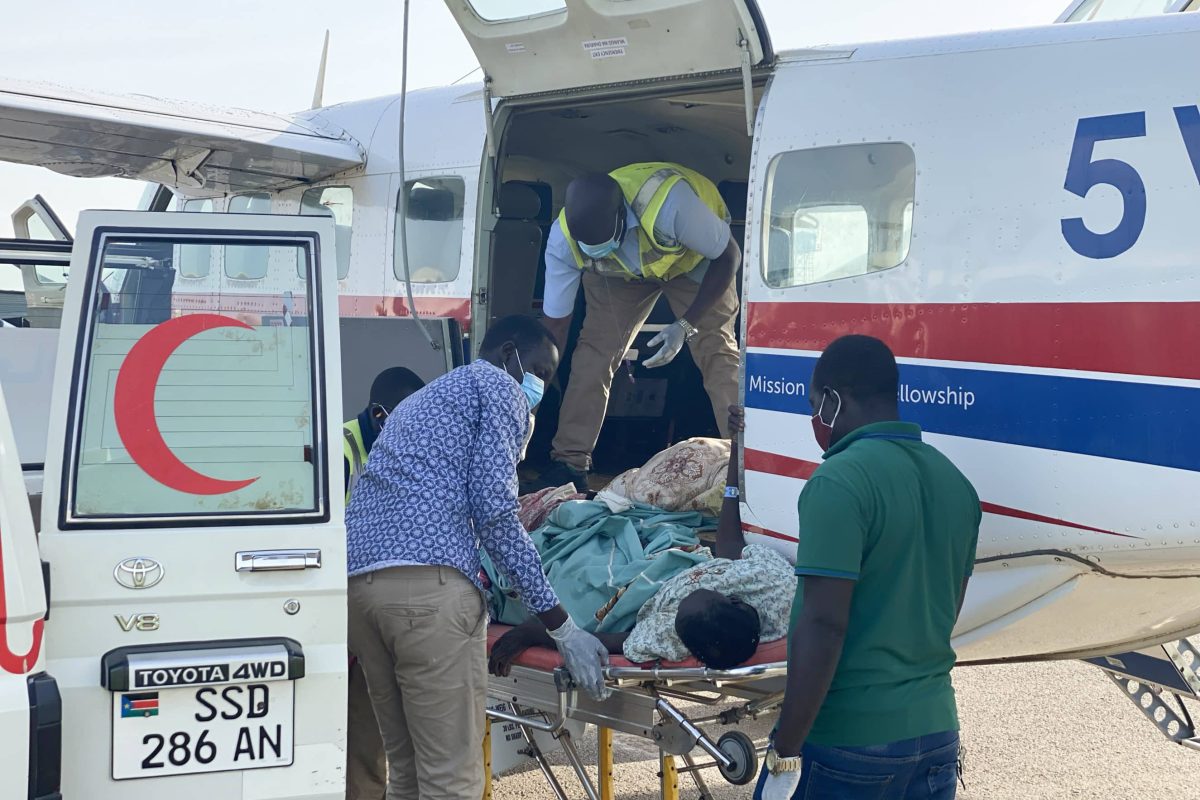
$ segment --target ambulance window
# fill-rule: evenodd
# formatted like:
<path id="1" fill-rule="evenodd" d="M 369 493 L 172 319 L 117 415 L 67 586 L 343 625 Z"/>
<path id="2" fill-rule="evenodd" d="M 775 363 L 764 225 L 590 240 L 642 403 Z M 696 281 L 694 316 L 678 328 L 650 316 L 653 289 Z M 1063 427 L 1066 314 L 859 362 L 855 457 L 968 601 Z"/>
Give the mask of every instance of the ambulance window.
<path id="1" fill-rule="evenodd" d="M 764 225 L 764 278 L 769 287 L 784 288 L 867 274 L 895 267 L 904 261 L 909 251 L 915 183 L 914 151 L 903 143 L 881 143 L 804 150 L 778 154 L 770 165 L 768 179 L 768 218 Z"/>
<path id="2" fill-rule="evenodd" d="M 407 207 L 405 230 L 410 280 L 414 283 L 439 283 L 453 281 L 459 275 L 463 229 L 463 212 L 465 196 L 465 185 L 462 179 L 457 177 L 424 178 L 406 183 Z M 397 279 L 406 280 L 405 265 L 397 245 L 394 270 Z M 399 219 L 397 215 L 395 242 L 400 242 Z"/>
<path id="3" fill-rule="evenodd" d="M 490 22 L 506 21 L 558 12 L 567 9 L 564 0 L 470 0 L 470 4 L 475 14 L 485 21 Z"/>
<path id="4" fill-rule="evenodd" d="M 1125 19 L 1139 17 L 1152 16 L 1168 12 L 1177 0 L 1086 0 L 1072 12 L 1066 21 L 1071 22 Z"/>
<path id="5" fill-rule="evenodd" d="M 70 527 L 146 517 L 157 518 L 156 526 L 193 525 L 207 516 L 257 523 L 311 518 L 325 513 L 319 489 L 324 423 L 317 387 L 323 380 L 316 354 L 320 320 L 309 317 L 312 260 L 309 246 L 294 239 L 260 239 L 232 246 L 218 237 L 202 242 L 215 248 L 238 247 L 251 259 L 265 258 L 270 249 L 306 265 L 304 277 L 288 270 L 278 273 L 283 310 L 248 310 L 243 297 L 219 285 L 206 290 L 177 284 L 171 260 L 182 247 L 194 246 L 186 233 L 102 239 L 102 269 L 117 274 L 122 289 L 117 297 L 110 296 L 91 279 L 84 302 L 86 332 L 80 366 L 81 394 L 69 432 L 71 470 L 65 523 Z"/>
<path id="6" fill-rule="evenodd" d="M 269 260 L 269 248 L 249 246 L 227 246 L 225 250 L 225 273 L 227 277 L 239 280 L 260 280 L 267 275 Z M 270 214 L 271 209 L 271 196 L 267 193 L 255 193 L 230 197 L 228 213 Z"/>
<path id="7" fill-rule="evenodd" d="M 185 245 L 180 247 L 177 259 L 177 268 L 181 277 L 192 279 L 199 279 L 209 276 L 213 248 L 208 245 Z M 182 203 L 182 212 L 211 213 L 213 209 L 213 201 L 209 199 L 188 199 Z"/>
<path id="8" fill-rule="evenodd" d="M 313 216 L 328 216 L 334 219 L 336 233 L 337 277 L 342 280 L 347 277 L 350 264 L 351 237 L 353 217 L 353 193 L 351 188 L 343 186 L 328 186 L 309 189 L 303 193 L 299 214 Z M 297 269 L 303 269 L 302 263 Z"/>

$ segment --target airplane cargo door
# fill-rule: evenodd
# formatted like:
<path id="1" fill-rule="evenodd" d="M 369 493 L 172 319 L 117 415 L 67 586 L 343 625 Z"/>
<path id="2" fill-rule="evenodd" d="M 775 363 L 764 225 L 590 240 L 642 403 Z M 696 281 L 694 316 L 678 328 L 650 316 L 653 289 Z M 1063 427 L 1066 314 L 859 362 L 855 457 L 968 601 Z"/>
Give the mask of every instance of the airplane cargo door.
<path id="1" fill-rule="evenodd" d="M 340 458 L 340 366 L 333 222 L 325 218 L 88 211 L 80 217 L 66 293 L 47 447 L 41 549 L 50 566 L 51 612 L 47 627 L 48 670 L 59 680 L 63 705 L 63 797 L 140 799 L 341 798 L 345 709 L 345 550 Z M 176 265 L 218 247 L 267 276 L 275 306 L 267 313 L 243 296 L 239 280 L 223 274 L 212 288 L 197 291 L 176 281 Z"/>
<path id="2" fill-rule="evenodd" d="M 506 98 L 611 84 L 701 75 L 755 67 L 772 61 L 773 53 L 761 13 L 753 0 L 679 0 L 669 3 L 650 0 L 446 0 L 483 69 L 493 95 Z"/>

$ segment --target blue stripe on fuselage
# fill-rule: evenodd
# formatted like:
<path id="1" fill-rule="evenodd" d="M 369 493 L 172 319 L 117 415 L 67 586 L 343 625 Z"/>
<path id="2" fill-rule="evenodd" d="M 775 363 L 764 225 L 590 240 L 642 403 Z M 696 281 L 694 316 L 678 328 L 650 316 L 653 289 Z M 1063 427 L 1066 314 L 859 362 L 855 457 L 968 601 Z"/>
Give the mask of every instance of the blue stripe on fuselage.
<path id="1" fill-rule="evenodd" d="M 1200 472 L 1200 388 L 1114 381 L 1080 377 L 900 364 L 900 416 L 929 432 L 1163 466 Z M 812 414 L 807 398 L 815 356 L 750 353 L 746 357 L 746 406 L 753 408 L 806 415 Z"/>

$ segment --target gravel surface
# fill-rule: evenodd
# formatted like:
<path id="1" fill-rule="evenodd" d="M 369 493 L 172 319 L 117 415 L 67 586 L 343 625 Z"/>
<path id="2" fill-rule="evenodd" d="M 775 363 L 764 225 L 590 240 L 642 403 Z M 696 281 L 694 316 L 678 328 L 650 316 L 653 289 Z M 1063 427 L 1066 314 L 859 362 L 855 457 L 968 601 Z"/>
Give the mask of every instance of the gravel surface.
<path id="1" fill-rule="evenodd" d="M 1068 798 L 1106 798 L 1133 800 L 1167 797 L 1200 799 L 1200 789 L 1188 789 L 1192 774 L 1200 769 L 1200 754 L 1170 743 L 1120 693 L 1118 687 L 1096 669 L 1077 661 L 1045 664 L 964 668 L 954 672 L 966 751 L 966 790 L 958 791 L 959 800 L 1034 800 Z M 658 797 L 657 754 L 644 740 L 620 735 L 614 737 L 618 799 L 647 800 Z M 542 774 L 535 767 L 504 776 L 494 784 L 496 800 L 552 797 Z M 703 773 L 715 798 L 749 798 L 752 787 L 731 787 L 712 769 Z M 561 756 L 552 754 L 555 772 L 571 797 L 585 797 Z M 588 764 L 595 767 L 595 731 L 589 731 L 579 746 Z M 758 740 L 765 738 L 771 722 L 763 720 L 742 728 Z M 699 797 L 688 776 L 681 776 L 681 799 Z"/>

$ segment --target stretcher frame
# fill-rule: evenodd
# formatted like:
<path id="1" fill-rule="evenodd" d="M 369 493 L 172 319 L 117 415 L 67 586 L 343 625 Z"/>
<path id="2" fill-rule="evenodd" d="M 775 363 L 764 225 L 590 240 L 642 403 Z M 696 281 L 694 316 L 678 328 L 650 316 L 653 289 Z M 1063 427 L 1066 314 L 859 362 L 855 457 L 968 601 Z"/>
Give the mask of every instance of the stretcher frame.
<path id="1" fill-rule="evenodd" d="M 716 740 L 704 730 L 705 725 L 736 726 L 743 721 L 772 713 L 782 704 L 787 661 L 774 661 L 718 671 L 701 666 L 609 666 L 604 669 L 606 684 L 613 692 L 609 698 L 598 702 L 576 687 L 562 666 L 549 669 L 526 665 L 519 658 L 506 677 L 489 676 L 488 698 L 501 704 L 486 711 L 490 720 L 516 724 L 526 744 L 524 752 L 535 760 L 557 799 L 568 798 L 534 737 L 534 732 L 545 732 L 555 739 L 589 800 L 612 800 L 614 793 L 612 735 L 614 731 L 647 739 L 659 749 L 662 800 L 678 800 L 680 775 L 690 775 L 704 799 L 712 797 L 699 771 L 715 767 L 728 782 L 741 785 L 754 781 L 765 746 L 756 746 L 746 734 L 732 729 Z M 597 778 L 594 783 L 565 724 L 569 719 L 598 726 Z M 730 709 L 689 717 L 674 702 L 693 702 L 709 709 L 732 700 L 742 702 Z M 693 754 L 698 748 L 708 760 L 698 763 Z M 490 781 L 484 799 L 490 800 Z"/>

